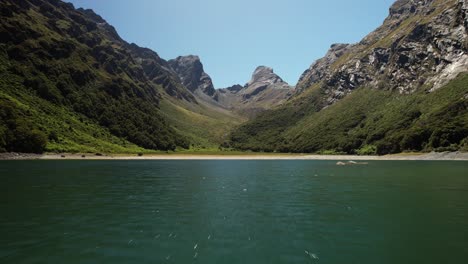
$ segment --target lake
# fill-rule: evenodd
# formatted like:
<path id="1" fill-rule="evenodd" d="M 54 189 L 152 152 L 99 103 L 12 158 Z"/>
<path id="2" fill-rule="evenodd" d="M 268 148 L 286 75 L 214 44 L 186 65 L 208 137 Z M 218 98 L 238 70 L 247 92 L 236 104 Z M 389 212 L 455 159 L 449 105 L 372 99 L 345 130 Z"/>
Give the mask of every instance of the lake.
<path id="1" fill-rule="evenodd" d="M 370 161 L 368 165 L 336 166 L 336 161 L 303 161 L 299 160 L 237 161 L 230 160 L 193 161 L 0 161 L 0 263 L 243 263 L 468 263 L 468 162 L 426 161 Z"/>

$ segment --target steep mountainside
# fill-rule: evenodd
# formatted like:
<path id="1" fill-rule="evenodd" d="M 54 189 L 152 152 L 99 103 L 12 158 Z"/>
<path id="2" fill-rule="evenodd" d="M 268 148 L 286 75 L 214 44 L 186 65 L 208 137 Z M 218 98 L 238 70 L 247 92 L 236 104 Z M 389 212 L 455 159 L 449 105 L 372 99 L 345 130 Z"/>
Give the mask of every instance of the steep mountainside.
<path id="1" fill-rule="evenodd" d="M 294 87 L 290 86 L 274 73 L 272 68 L 262 66 L 258 66 L 254 72 L 250 81 L 242 87 L 239 85 L 235 85 L 231 87 L 217 90 L 217 92 L 214 96 L 215 100 L 221 105 L 227 108 L 243 114 L 250 117 L 254 116 L 260 112 L 276 107 L 288 99 L 294 93 Z"/>
<path id="2" fill-rule="evenodd" d="M 414 150 L 419 151 L 468 149 L 468 78 L 468 37 L 468 3 L 462 0 L 398 0 L 391 7 L 389 16 L 380 27 L 356 44 L 333 44 L 324 58 L 318 60 L 305 71 L 296 87 L 296 95 L 279 109 L 267 112 L 242 126 L 231 134 L 230 144 L 236 148 L 271 151 L 316 152 L 377 153 L 381 154 Z"/>
<path id="3" fill-rule="evenodd" d="M 49 151 L 124 152 L 139 152 L 144 149 L 171 150 L 177 147 L 187 148 L 192 145 L 216 145 L 228 129 L 240 121 L 220 108 L 208 107 L 200 104 L 192 92 L 186 88 L 169 64 L 152 51 L 126 42 L 119 37 L 114 28 L 91 10 L 75 9 L 72 4 L 56 0 L 2 0 L 0 4 L 1 21 L 0 28 L 0 151 L 10 151 L 39 152 L 45 149 Z"/>
<path id="4" fill-rule="evenodd" d="M 321 81 L 327 86 L 328 103 L 334 103 L 357 87 L 364 86 L 369 86 L 383 89 L 396 90 L 401 93 L 411 93 L 423 85 L 434 90 L 445 84 L 459 73 L 466 70 L 468 63 L 466 21 L 467 1 L 449 0 L 429 0 L 423 1 L 397 0 L 390 9 L 390 14 L 383 25 L 356 44 L 334 44 L 325 57 L 312 64 L 310 68 L 304 72 L 299 81 L 298 86 L 301 90 Z"/>
<path id="5" fill-rule="evenodd" d="M 191 55 L 187 56 L 180 56 L 175 59 L 167 61 L 171 67 L 178 75 L 184 86 L 190 90 L 190 91 L 200 95 L 205 94 L 209 96 L 214 96 L 215 90 L 212 81 L 209 75 L 204 72 L 203 66 L 198 56 Z"/>

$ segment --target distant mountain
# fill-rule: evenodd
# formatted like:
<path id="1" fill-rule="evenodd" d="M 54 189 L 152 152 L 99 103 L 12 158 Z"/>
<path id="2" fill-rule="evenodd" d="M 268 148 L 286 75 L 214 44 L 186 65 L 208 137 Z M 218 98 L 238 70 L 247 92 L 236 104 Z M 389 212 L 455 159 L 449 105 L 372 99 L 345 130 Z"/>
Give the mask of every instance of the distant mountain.
<path id="1" fill-rule="evenodd" d="M 261 66 L 257 67 L 252 76 L 251 80 L 243 86 L 237 84 L 227 88 L 221 89 L 215 89 L 211 78 L 204 70 L 203 65 L 199 57 L 194 55 L 180 56 L 175 59 L 169 60 L 168 64 L 178 76 L 182 84 L 195 95 L 197 99 L 209 104 L 218 106 L 232 111 L 246 117 L 252 117 L 261 112 L 275 107 L 279 105 L 289 98 L 294 93 L 294 87 L 290 86 L 274 73 L 272 68 Z"/>
<path id="2" fill-rule="evenodd" d="M 443 151 L 468 150 L 468 14 L 468 2 L 461 0 L 424 0 L 420 1 L 398 0 L 391 6 L 389 15 L 381 26 L 356 44 L 333 44 L 325 56 L 312 64 L 302 75 L 296 87 L 296 94 L 279 108 L 265 113 L 245 124 L 233 132 L 229 143 L 235 148 L 268 151 L 381 154 L 405 151 Z"/>
<path id="3" fill-rule="evenodd" d="M 250 81 L 243 86 L 239 85 L 235 85 L 224 89 L 218 89 L 214 98 L 223 106 L 227 108 L 251 117 L 266 110 L 276 107 L 288 99 L 294 93 L 294 88 L 282 80 L 278 75 L 273 72 L 273 69 L 265 66 L 258 66 L 255 70 Z"/>
<path id="4" fill-rule="evenodd" d="M 171 68 L 176 72 L 180 79 L 183 85 L 189 90 L 194 93 L 200 95 L 205 94 L 212 97 L 215 93 L 215 89 L 212 82 L 211 78 L 208 74 L 204 72 L 203 66 L 198 56 L 190 55 L 188 56 L 180 56 L 175 59 L 167 61 Z"/>

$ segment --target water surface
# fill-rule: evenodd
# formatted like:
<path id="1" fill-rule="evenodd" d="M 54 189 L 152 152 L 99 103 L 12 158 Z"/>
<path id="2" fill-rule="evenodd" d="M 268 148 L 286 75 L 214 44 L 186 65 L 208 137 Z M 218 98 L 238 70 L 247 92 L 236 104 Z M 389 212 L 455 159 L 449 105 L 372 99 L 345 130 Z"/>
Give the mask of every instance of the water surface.
<path id="1" fill-rule="evenodd" d="M 390 161 L 371 161 L 368 165 L 352 166 L 335 166 L 336 161 L 218 161 L 0 161 L 0 263 L 426 263 L 467 263 L 468 257 L 468 162 Z"/>

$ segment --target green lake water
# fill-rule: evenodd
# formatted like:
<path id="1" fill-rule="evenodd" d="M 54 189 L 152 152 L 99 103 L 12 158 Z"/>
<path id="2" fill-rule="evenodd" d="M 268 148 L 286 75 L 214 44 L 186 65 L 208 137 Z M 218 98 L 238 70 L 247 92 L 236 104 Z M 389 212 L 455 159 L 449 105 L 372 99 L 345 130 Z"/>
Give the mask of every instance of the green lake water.
<path id="1" fill-rule="evenodd" d="M 468 263 L 468 162 L 399 161 L 370 161 L 368 165 L 336 166 L 334 161 L 219 161 L 0 161 L 0 263 L 248 263 Z"/>

